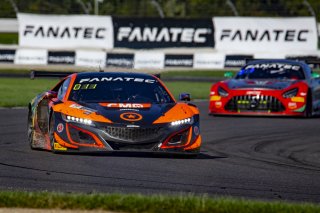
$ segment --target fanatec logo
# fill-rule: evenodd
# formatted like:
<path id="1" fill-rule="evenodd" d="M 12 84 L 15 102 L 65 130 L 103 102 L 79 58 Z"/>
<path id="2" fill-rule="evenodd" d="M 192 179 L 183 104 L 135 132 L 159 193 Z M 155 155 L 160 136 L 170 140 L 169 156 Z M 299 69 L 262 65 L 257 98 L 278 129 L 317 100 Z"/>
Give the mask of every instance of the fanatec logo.
<path id="1" fill-rule="evenodd" d="M 67 27 L 52 26 L 46 27 L 44 26 L 26 25 L 24 29 L 23 30 L 23 35 L 27 37 L 28 36 L 32 36 L 36 38 L 73 38 L 94 39 L 104 39 L 105 37 L 104 33 L 105 35 L 106 28 L 100 27 L 96 28 L 92 27 Z"/>
<path id="2" fill-rule="evenodd" d="M 232 29 L 222 29 L 220 37 L 220 41 L 249 41 L 266 42 L 264 41 L 271 42 L 306 42 L 307 40 L 308 34 L 310 33 L 308 29 L 297 30 L 291 29 L 293 30 L 282 30 L 278 29 L 270 30 L 252 30 L 246 29 L 248 30 Z"/>
<path id="3" fill-rule="evenodd" d="M 206 40 L 206 36 L 212 33 L 212 30 L 207 28 L 187 28 L 167 27 L 159 28 L 155 27 L 149 28 L 151 27 L 133 27 L 135 28 L 127 27 L 120 27 L 117 34 L 117 40 L 122 41 L 126 40 L 130 42 L 136 41 L 141 42 L 168 42 L 197 43 L 203 43 L 207 42 Z"/>

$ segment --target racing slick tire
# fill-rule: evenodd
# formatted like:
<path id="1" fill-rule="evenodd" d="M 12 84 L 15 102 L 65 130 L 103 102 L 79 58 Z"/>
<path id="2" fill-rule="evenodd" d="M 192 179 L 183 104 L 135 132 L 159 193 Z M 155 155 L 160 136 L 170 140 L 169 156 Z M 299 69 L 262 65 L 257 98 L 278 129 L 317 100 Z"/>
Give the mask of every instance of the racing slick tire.
<path id="1" fill-rule="evenodd" d="M 32 113 L 30 109 L 29 108 L 28 115 L 28 119 L 27 130 L 28 142 L 31 149 L 35 149 L 34 144 L 33 146 L 34 140 L 34 129 L 32 119 Z"/>

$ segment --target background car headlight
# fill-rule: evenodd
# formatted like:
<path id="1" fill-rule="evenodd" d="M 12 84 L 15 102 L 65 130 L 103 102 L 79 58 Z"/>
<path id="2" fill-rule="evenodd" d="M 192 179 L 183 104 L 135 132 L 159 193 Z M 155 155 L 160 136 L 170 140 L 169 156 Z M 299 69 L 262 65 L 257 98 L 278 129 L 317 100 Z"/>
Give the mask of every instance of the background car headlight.
<path id="1" fill-rule="evenodd" d="M 298 88 L 293 88 L 295 89 L 292 89 L 284 93 L 283 92 L 283 97 L 286 98 L 291 98 L 297 95 L 298 91 Z"/>
<path id="2" fill-rule="evenodd" d="M 171 126 L 175 126 L 187 124 L 192 124 L 193 122 L 193 117 L 191 117 L 189 118 L 183 119 L 171 122 Z"/>
<path id="3" fill-rule="evenodd" d="M 218 90 L 218 92 L 219 96 L 226 97 L 229 95 L 227 91 L 221 87 L 219 85 Z"/>

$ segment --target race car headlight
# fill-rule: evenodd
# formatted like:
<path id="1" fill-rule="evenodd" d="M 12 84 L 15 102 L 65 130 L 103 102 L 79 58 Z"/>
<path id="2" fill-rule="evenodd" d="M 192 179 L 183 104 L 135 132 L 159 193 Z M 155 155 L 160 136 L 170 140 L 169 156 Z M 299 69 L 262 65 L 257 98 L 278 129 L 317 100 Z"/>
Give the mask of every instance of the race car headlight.
<path id="1" fill-rule="evenodd" d="M 218 92 L 219 96 L 226 97 L 229 95 L 227 91 L 221 87 L 219 85 L 218 90 Z"/>
<path id="2" fill-rule="evenodd" d="M 296 96 L 298 92 L 298 88 L 293 88 L 295 89 L 292 89 L 284 93 L 283 92 L 283 97 L 286 98 L 291 98 Z"/>
<path id="3" fill-rule="evenodd" d="M 193 122 L 193 117 L 191 117 L 189 118 L 183 119 L 171 122 L 171 126 L 175 126 L 187 124 L 192 124 Z"/>
<path id="4" fill-rule="evenodd" d="M 65 116 L 66 121 L 69 122 L 74 122 L 83 124 L 90 125 L 90 126 L 94 125 L 92 121 L 92 120 L 80 118 L 72 116 L 66 115 L 68 116 Z"/>

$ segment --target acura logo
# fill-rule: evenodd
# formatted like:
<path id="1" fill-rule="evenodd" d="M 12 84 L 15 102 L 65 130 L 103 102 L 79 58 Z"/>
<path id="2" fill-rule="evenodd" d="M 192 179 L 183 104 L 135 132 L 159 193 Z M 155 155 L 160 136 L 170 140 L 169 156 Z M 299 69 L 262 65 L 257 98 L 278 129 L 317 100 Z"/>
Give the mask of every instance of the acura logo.
<path id="1" fill-rule="evenodd" d="M 135 122 L 133 121 L 138 121 L 142 119 L 142 115 L 141 115 L 137 113 L 132 112 L 128 112 L 126 113 L 122 113 L 120 116 L 121 119 L 128 121 Z"/>

